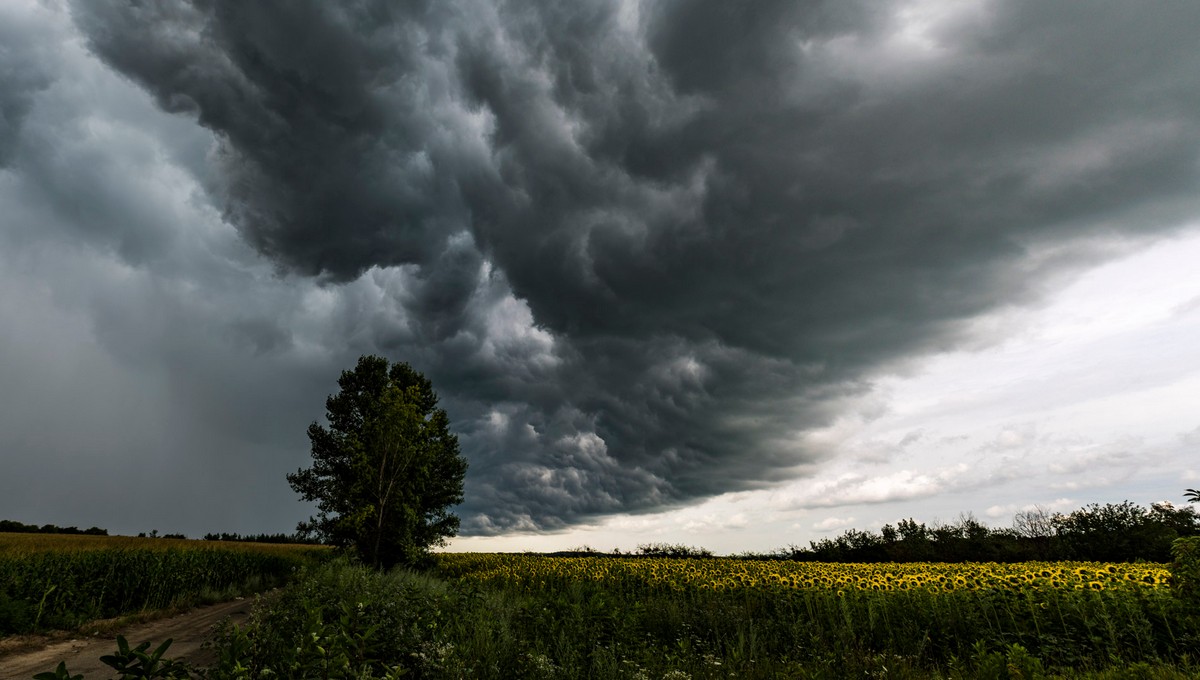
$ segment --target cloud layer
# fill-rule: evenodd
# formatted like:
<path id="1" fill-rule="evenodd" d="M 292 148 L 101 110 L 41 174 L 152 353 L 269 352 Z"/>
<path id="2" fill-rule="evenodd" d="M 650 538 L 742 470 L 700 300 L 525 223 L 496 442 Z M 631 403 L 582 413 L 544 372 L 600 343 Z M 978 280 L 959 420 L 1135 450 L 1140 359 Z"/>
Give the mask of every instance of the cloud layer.
<path id="1" fill-rule="evenodd" d="M 0 158 L 6 207 L 5 244 L 47 268 L 7 275 L 29 287 L 46 276 L 54 306 L 75 311 L 116 366 L 151 376 L 126 386 L 133 393 L 162 389 L 167 410 L 197 440 L 193 468 L 234 450 L 253 480 L 273 479 L 304 462 L 302 429 L 356 353 L 371 351 L 408 361 L 434 379 L 471 459 L 463 529 L 475 533 L 555 529 L 614 513 L 645 512 L 795 478 L 836 452 L 805 434 L 825 426 L 879 374 L 928 353 L 996 339 L 970 323 L 983 313 L 1035 300 L 1070 273 L 1135 243 L 1170 232 L 1200 212 L 1200 53 L 1194 50 L 1200 7 L 1184 4 L 1155 8 L 1011 3 L 752 3 L 588 1 L 573 3 L 248 3 L 198 0 L 157 3 L 77 2 L 65 8 L 10 8 L 0 66 Z M 914 477 L 892 486 L 917 489 L 947 481 Z M 34 455 L 13 439 L 17 458 Z"/>

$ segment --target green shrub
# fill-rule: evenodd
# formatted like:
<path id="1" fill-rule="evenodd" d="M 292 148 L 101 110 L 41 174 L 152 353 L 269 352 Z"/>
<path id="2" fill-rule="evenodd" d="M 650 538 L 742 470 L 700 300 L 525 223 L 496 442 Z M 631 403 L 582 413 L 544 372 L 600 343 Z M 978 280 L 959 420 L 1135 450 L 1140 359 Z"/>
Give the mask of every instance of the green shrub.
<path id="1" fill-rule="evenodd" d="M 0 636 L 8 635 L 28 630 L 32 623 L 28 604 L 21 600 L 14 600 L 4 593 L 0 591 Z"/>
<path id="2" fill-rule="evenodd" d="M 1173 542 L 1172 547 L 1171 581 L 1174 592 L 1188 604 L 1200 606 L 1200 537 L 1186 537 L 1177 539 Z"/>

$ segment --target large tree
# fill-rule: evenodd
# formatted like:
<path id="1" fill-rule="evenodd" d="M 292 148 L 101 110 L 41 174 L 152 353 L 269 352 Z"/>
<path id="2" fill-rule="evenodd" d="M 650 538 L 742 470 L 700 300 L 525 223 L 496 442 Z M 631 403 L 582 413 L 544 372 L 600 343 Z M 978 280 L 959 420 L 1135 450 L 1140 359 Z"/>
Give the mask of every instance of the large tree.
<path id="1" fill-rule="evenodd" d="M 344 371 L 339 379 L 340 392 L 326 399 L 328 428 L 313 421 L 308 430 L 314 466 L 286 476 L 290 484 L 305 500 L 317 502 L 318 514 L 297 528 L 306 535 L 316 535 L 331 544 L 354 548 L 365 562 L 381 568 L 417 562 L 433 546 L 456 534 L 460 521 L 449 509 L 462 501 L 463 480 L 468 463 L 460 456 L 457 437 L 449 431 L 449 421 L 445 411 L 437 407 L 437 398 L 429 380 L 406 363 L 392 363 L 379 356 L 362 356 L 353 370 Z"/>

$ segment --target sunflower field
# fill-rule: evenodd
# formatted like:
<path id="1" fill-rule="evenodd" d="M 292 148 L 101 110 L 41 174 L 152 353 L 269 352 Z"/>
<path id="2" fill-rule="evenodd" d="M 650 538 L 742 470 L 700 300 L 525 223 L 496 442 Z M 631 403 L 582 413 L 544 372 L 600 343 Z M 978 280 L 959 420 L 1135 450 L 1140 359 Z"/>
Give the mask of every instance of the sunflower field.
<path id="1" fill-rule="evenodd" d="M 663 655 L 685 650 L 699 658 L 723 659 L 724 668 L 787 669 L 811 659 L 879 659 L 881 665 L 946 668 L 995 654 L 1012 654 L 1051 666 L 1100 669 L 1116 664 L 1190 661 L 1200 637 L 1195 616 L 1173 595 L 1167 566 L 1148 563 L 928 563 L 848 564 L 734 559 L 666 559 L 635 557 L 559 557 L 494 554 L 443 554 L 438 557 L 441 574 L 467 587 L 525 595 L 541 602 L 546 624 L 545 636 L 556 628 L 582 627 L 588 639 L 614 643 L 627 638 L 658 640 Z"/>
<path id="2" fill-rule="evenodd" d="M 692 590 L 731 591 L 751 588 L 771 590 L 817 589 L 842 593 L 849 591 L 918 591 L 933 594 L 938 592 L 993 590 L 1036 593 L 1070 589 L 1077 590 L 1147 592 L 1168 585 L 1170 574 L 1165 565 L 1145 563 L 1114 564 L 1061 562 L 1004 564 L 992 563 L 826 563 L 724 559 L 697 559 L 585 557 L 570 558 L 523 555 L 459 553 L 438 556 L 442 571 L 480 584 L 500 582 L 508 585 L 540 588 L 549 583 L 589 582 L 608 583 L 639 589 L 678 591 Z"/>

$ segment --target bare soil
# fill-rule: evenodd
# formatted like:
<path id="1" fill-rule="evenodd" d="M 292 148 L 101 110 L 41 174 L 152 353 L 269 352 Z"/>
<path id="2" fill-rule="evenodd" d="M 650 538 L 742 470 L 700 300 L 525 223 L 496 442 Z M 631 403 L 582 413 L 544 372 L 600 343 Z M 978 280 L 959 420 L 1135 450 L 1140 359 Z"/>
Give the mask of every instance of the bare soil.
<path id="1" fill-rule="evenodd" d="M 111 654 L 116 650 L 116 635 L 124 635 L 132 647 L 149 640 L 152 650 L 168 638 L 174 640 L 164 656 L 204 666 L 215 660 L 212 650 L 200 648 L 210 637 L 215 626 L 226 617 L 238 623 L 248 618 L 254 598 L 240 598 L 229 602 L 203 606 L 155 620 L 132 623 L 111 622 L 107 625 L 87 626 L 82 632 L 19 636 L 0 639 L 0 680 L 30 680 L 35 674 L 53 670 L 62 660 L 73 675 L 82 674 L 89 680 L 112 677 L 112 669 L 98 660 L 100 656 Z"/>

